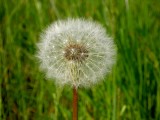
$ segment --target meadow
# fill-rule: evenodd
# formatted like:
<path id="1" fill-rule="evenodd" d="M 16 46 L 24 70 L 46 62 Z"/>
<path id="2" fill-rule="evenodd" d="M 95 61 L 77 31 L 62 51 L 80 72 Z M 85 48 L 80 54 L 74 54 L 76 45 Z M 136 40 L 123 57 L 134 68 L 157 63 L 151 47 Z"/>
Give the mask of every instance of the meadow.
<path id="1" fill-rule="evenodd" d="M 60 88 L 55 86 L 53 80 L 46 80 L 44 73 L 39 70 L 39 64 L 35 56 L 36 50 L 36 44 L 39 40 L 40 33 L 51 23 L 59 19 L 76 18 L 80 18 L 91 19 L 98 22 L 104 26 L 109 34 L 113 37 L 116 44 L 118 53 L 117 58 L 117 62 L 114 66 L 110 74 L 106 76 L 104 81 L 90 89 L 79 89 L 79 120 L 160 120 L 160 0 L 75 0 L 0 0 L 0 97 L 0 120 L 72 120 L 72 90 L 70 87 Z"/>

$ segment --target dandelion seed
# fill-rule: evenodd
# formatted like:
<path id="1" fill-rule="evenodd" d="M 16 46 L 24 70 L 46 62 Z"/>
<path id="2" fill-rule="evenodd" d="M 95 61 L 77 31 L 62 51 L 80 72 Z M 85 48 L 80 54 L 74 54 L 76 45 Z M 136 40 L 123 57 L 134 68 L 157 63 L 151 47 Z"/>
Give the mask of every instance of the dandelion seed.
<path id="1" fill-rule="evenodd" d="M 57 21 L 52 24 L 42 33 L 40 42 L 37 45 L 39 49 L 37 55 L 40 61 L 41 69 L 46 73 L 47 77 L 53 79 L 57 84 L 62 86 L 67 85 L 73 86 L 77 88 L 80 87 L 90 87 L 98 82 L 110 71 L 112 66 L 115 62 L 115 58 L 116 54 L 115 45 L 112 38 L 107 35 L 105 30 L 102 26 L 95 22 L 82 19 L 66 19 L 68 20 Z"/>
<path id="2" fill-rule="evenodd" d="M 78 116 L 77 105 L 78 99 L 78 95 L 77 91 L 78 87 L 89 87 L 99 82 L 110 70 L 115 61 L 116 52 L 114 43 L 112 38 L 107 35 L 105 30 L 102 26 L 95 22 L 82 19 L 69 19 L 64 21 L 58 21 L 49 26 L 45 32 L 41 36 L 41 41 L 37 45 L 39 49 L 37 55 L 40 61 L 40 65 L 42 70 L 46 73 L 47 77 L 52 79 L 58 84 L 62 86 L 69 85 L 73 87 L 73 120 L 77 120 Z"/>

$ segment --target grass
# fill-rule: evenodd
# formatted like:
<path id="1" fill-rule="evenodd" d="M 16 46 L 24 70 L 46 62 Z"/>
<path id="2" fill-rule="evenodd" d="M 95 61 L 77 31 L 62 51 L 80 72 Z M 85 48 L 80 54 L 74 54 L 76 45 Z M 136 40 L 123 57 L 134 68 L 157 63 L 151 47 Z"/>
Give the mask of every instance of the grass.
<path id="1" fill-rule="evenodd" d="M 91 89 L 79 89 L 79 120 L 160 120 L 160 48 L 160 20 L 159 22 L 160 14 L 160 2 L 157 0 L 148 0 L 144 1 L 134 0 L 79 0 L 76 1 L 72 0 L 6 0 L 0 0 L 0 79 L 0 96 L 0 115 L 2 120 L 70 120 L 72 117 L 71 109 L 72 111 L 72 91 L 70 88 L 66 87 L 62 89 L 55 86 L 54 82 L 46 80 L 44 74 L 39 71 L 38 64 L 34 56 L 36 49 L 35 45 L 39 39 L 39 35 L 43 29 L 47 27 L 50 23 L 59 19 L 64 19 L 70 17 L 78 18 L 81 17 L 95 20 L 101 23 L 106 28 L 108 32 L 114 39 L 117 45 L 118 53 L 118 58 L 117 63 L 114 67 L 112 73 L 107 76 L 105 81 L 96 86 Z"/>

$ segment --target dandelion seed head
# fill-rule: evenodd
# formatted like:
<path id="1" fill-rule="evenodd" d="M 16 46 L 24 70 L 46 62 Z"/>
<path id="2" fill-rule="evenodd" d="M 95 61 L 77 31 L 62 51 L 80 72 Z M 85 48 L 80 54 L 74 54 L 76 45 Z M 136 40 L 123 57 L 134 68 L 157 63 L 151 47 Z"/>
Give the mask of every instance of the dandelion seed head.
<path id="1" fill-rule="evenodd" d="M 89 87 L 101 81 L 104 76 L 110 71 L 116 59 L 116 52 L 115 45 L 112 38 L 107 35 L 105 29 L 99 24 L 95 22 L 87 20 L 81 19 L 66 19 L 68 20 L 63 20 L 55 22 L 48 27 L 41 35 L 41 41 L 37 44 L 38 48 L 38 52 L 37 55 L 39 59 L 40 63 L 40 68 L 45 72 L 47 77 L 53 79 L 57 84 L 62 86 L 67 85 L 78 87 Z"/>
<path id="2" fill-rule="evenodd" d="M 88 57 L 88 53 L 87 48 L 86 49 L 84 45 L 76 44 L 71 43 L 70 45 L 66 46 L 65 51 L 64 57 L 69 61 L 71 60 L 77 62 L 84 62 L 84 60 Z"/>

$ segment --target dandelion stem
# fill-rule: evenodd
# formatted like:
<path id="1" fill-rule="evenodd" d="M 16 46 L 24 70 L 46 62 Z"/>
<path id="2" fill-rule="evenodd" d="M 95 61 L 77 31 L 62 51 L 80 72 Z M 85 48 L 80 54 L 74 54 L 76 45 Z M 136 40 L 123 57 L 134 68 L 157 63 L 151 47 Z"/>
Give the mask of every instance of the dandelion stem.
<path id="1" fill-rule="evenodd" d="M 77 91 L 76 87 L 73 87 L 73 120 L 78 120 L 78 89 Z"/>

